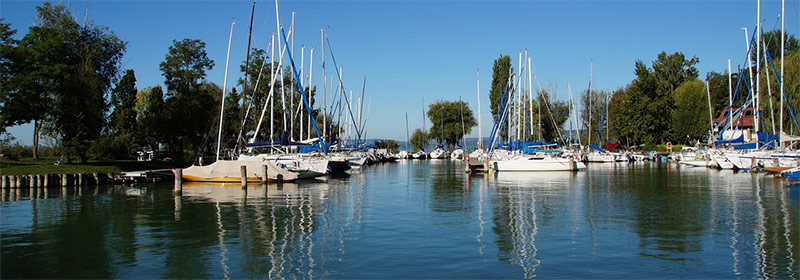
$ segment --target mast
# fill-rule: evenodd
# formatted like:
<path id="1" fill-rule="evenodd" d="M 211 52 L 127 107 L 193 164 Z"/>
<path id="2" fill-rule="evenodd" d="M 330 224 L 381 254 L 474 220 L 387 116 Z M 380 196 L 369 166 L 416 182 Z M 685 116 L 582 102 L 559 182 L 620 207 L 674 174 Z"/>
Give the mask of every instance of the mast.
<path id="1" fill-rule="evenodd" d="M 745 37 L 747 46 L 747 50 L 748 68 L 750 75 L 750 93 L 753 99 L 754 114 L 753 115 L 753 123 L 754 129 L 757 133 L 757 128 L 758 126 L 756 120 L 757 109 L 755 108 L 756 104 L 756 98 L 755 89 L 753 88 L 754 82 L 752 62 L 752 54 L 751 45 L 752 45 L 748 36 L 747 28 L 743 27 L 745 33 Z M 746 112 L 742 112 L 742 118 L 743 120 Z"/>
<path id="2" fill-rule="evenodd" d="M 533 120 L 533 105 L 532 90 L 533 86 L 532 81 L 532 64 L 531 59 L 529 56 L 527 60 L 528 76 L 528 88 L 529 104 L 530 126 L 530 133 L 531 137 L 533 137 L 534 129 L 532 124 Z"/>
<path id="3" fill-rule="evenodd" d="M 409 146 L 410 144 L 410 138 L 408 128 L 408 118 L 407 107 L 406 109 L 405 115 L 406 127 L 406 136 L 407 134 L 406 151 L 409 152 L 410 152 Z"/>
<path id="4" fill-rule="evenodd" d="M 479 128 L 478 130 L 479 138 L 477 143 L 478 149 L 482 149 L 483 145 L 482 144 L 482 131 L 481 118 L 480 91 L 480 90 L 480 89 L 479 69 L 475 71 L 477 71 L 477 100 L 478 104 L 477 108 L 478 114 L 478 124 Z"/>
<path id="5" fill-rule="evenodd" d="M 253 21 L 256 2 L 254 1 L 252 6 L 248 37 L 248 41 L 246 55 L 245 71 L 244 80 L 242 91 L 241 102 L 242 106 L 244 106 L 245 98 L 246 94 L 249 75 L 249 69 L 250 53 L 252 34 Z M 240 123 L 244 124 L 246 116 L 245 112 L 242 110 L 240 110 L 241 114 L 240 119 Z M 242 137 L 237 137 L 237 153 L 241 154 L 241 146 L 239 145 L 239 141 Z M 240 133 L 244 127 L 243 125 L 240 129 Z M 261 73 L 259 70 L 259 79 Z"/>
<path id="6" fill-rule="evenodd" d="M 232 40 L 232 36 L 233 30 L 235 23 L 235 19 L 231 25 L 228 45 L 226 59 L 226 64 L 225 68 L 223 84 L 221 101 L 220 114 L 219 129 L 217 142 L 216 157 L 217 162 L 220 157 L 221 137 L 225 104 L 225 99 L 227 83 L 228 66 L 229 62 L 230 48 Z"/>
<path id="7" fill-rule="evenodd" d="M 274 132 L 274 95 L 273 95 L 275 84 L 275 77 L 276 79 L 275 71 L 276 65 L 274 64 L 275 50 L 274 39 L 275 41 L 275 33 L 273 33 L 271 37 L 272 46 L 271 51 L 271 76 L 270 91 L 271 93 L 269 97 L 270 107 L 270 135 L 269 133 L 270 141 L 271 145 L 274 140 L 273 136 Z"/>
<path id="8" fill-rule="evenodd" d="M 568 102 L 569 106 L 568 108 L 570 112 L 570 118 L 569 122 L 570 126 L 570 137 L 569 135 L 570 142 L 569 140 L 570 146 L 573 142 L 573 123 L 574 107 L 572 95 L 571 85 L 568 81 L 567 87 L 568 85 L 568 90 L 569 98 L 568 96 L 569 101 Z"/>
<path id="9" fill-rule="evenodd" d="M 773 134 L 775 131 L 775 123 L 773 103 L 773 99 L 770 80 L 770 76 L 769 67 L 765 66 L 765 75 L 766 79 L 765 79 L 767 87 L 770 113 L 771 130 Z M 763 52 L 765 60 L 765 65 L 768 57 L 768 52 L 766 42 L 763 42 L 764 45 Z M 775 75 L 775 73 L 772 74 Z"/>
<path id="10" fill-rule="evenodd" d="M 517 79 L 517 103 L 514 107 L 517 112 L 516 119 L 517 117 L 517 131 L 516 133 L 517 141 L 519 141 L 520 130 L 522 127 L 522 112 L 521 108 L 522 100 L 522 89 L 521 84 L 524 79 Z M 522 76 L 522 52 L 519 52 L 519 68 L 517 68 L 517 72 Z"/>
<path id="11" fill-rule="evenodd" d="M 714 127 L 713 126 L 712 106 L 711 102 L 710 91 L 710 84 L 708 80 L 706 80 L 707 94 L 708 100 L 709 116 L 710 124 L 710 128 Z M 713 133 L 709 133 L 712 135 L 713 135 Z"/>
<path id="12" fill-rule="evenodd" d="M 326 90 L 327 82 L 327 75 L 325 69 L 325 62 L 324 33 L 324 29 L 321 29 L 321 50 L 322 68 L 323 86 L 322 84 L 323 90 L 323 104 L 322 108 L 323 112 L 323 138 L 328 140 L 327 133 L 327 102 L 326 98 L 327 94 Z"/>
<path id="13" fill-rule="evenodd" d="M 289 113 L 289 122 L 290 128 L 289 139 L 294 141 L 294 115 L 292 112 L 294 111 L 295 89 L 295 83 L 291 83 L 290 94 L 289 110 L 285 113 Z M 294 44 L 294 32 L 295 12 L 292 12 L 290 29 L 289 34 L 291 38 L 290 47 L 290 53 L 295 53 Z M 294 78 L 290 76 L 290 79 Z"/>
<path id="14" fill-rule="evenodd" d="M 587 109 L 588 113 L 588 125 L 589 127 L 588 132 L 587 145 L 590 144 L 592 137 L 591 139 L 592 125 L 591 119 L 592 101 L 592 93 L 591 95 L 592 85 L 593 65 L 593 61 L 590 60 L 590 76 L 589 85 L 587 93 L 587 97 L 588 107 Z"/>
<path id="15" fill-rule="evenodd" d="M 779 139 L 779 147 L 782 151 L 783 147 L 783 114 L 784 94 L 785 96 L 784 87 L 784 67 L 785 61 L 784 59 L 786 35 L 785 34 L 785 0 L 782 0 L 781 11 L 781 70 L 780 77 L 781 75 L 780 92 L 780 100 L 779 127 L 779 133 L 778 131 Z"/>
<path id="16" fill-rule="evenodd" d="M 757 35 L 756 44 L 757 44 L 756 49 L 756 75 L 760 74 L 761 56 L 761 21 L 760 17 L 761 13 L 761 0 L 757 0 L 757 22 L 756 31 Z M 759 130 L 760 94 L 760 78 L 756 76 L 756 87 L 753 98 L 754 102 L 753 122 L 754 130 L 757 134 Z M 756 149 L 759 149 L 758 139 L 756 136 Z"/>
<path id="17" fill-rule="evenodd" d="M 732 129 L 732 113 L 733 99 L 732 80 L 731 65 L 731 61 L 732 60 L 728 59 L 728 70 L 729 92 L 729 98 L 728 119 L 728 123 L 727 127 L 731 127 Z M 720 140 L 724 140 L 724 131 L 721 132 Z"/>
<path id="18" fill-rule="evenodd" d="M 463 103 L 461 100 L 461 96 L 459 96 L 460 113 L 462 130 L 463 148 L 462 150 L 466 152 L 467 150 L 467 146 L 465 134 L 465 130 L 463 116 Z"/>
<path id="19" fill-rule="evenodd" d="M 300 104 L 298 104 L 298 114 L 299 112 L 298 121 L 299 129 L 298 134 L 299 140 L 303 140 L 303 132 L 304 128 L 303 115 L 303 110 L 300 110 L 301 108 Z M 304 52 L 305 46 L 301 44 L 301 54 L 300 77 L 301 81 L 305 76 L 304 75 Z M 298 100 L 298 102 L 303 102 L 300 100 Z"/>
<path id="20" fill-rule="evenodd" d="M 309 101 L 313 100 L 313 93 L 311 89 L 311 85 L 313 76 L 313 65 L 314 49 L 315 48 L 311 47 L 310 59 L 309 72 L 308 81 L 306 84 L 307 89 L 308 87 Z M 312 126 L 311 122 L 312 116 L 311 114 L 308 115 L 307 124 L 307 135 L 306 139 L 310 139 L 311 138 L 311 134 L 310 134 Z M 317 139 L 320 141 L 323 139 Z M 313 112 L 313 107 L 312 110 Z"/>

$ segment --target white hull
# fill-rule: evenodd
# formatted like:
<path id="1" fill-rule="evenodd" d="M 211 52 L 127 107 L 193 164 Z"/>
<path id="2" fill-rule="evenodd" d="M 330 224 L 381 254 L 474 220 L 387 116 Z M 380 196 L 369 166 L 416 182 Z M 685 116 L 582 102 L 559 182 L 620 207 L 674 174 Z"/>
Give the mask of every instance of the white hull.
<path id="1" fill-rule="evenodd" d="M 607 153 L 602 153 L 592 152 L 594 153 L 590 153 L 586 154 L 586 162 L 605 163 L 611 163 L 616 162 L 616 158 L 613 154 Z"/>
<path id="2" fill-rule="evenodd" d="M 438 148 L 436 149 L 430 153 L 430 158 L 433 159 L 445 159 L 447 155 L 447 152 L 444 150 L 440 148 Z"/>
<path id="3" fill-rule="evenodd" d="M 540 157 L 521 156 L 510 159 L 491 161 L 490 164 L 495 171 L 504 172 L 519 172 L 542 171 L 577 171 L 585 168 L 585 165 L 577 161 L 566 158 Z"/>
<path id="4" fill-rule="evenodd" d="M 301 173 L 300 179 L 305 178 L 311 178 L 321 176 L 327 174 L 328 170 L 328 160 L 324 158 L 309 157 L 305 157 L 297 155 L 260 154 L 255 156 L 241 155 L 237 161 L 246 162 L 272 162 L 290 171 Z"/>
<path id="5" fill-rule="evenodd" d="M 190 182 L 241 182 L 241 167 L 246 166 L 246 172 L 247 182 L 261 182 L 263 177 L 262 170 L 263 166 L 267 166 L 267 171 L 268 181 L 292 181 L 300 178 L 303 172 L 293 172 L 274 163 L 270 162 L 242 161 L 219 160 L 209 165 L 203 166 L 192 166 L 182 170 L 182 180 Z"/>

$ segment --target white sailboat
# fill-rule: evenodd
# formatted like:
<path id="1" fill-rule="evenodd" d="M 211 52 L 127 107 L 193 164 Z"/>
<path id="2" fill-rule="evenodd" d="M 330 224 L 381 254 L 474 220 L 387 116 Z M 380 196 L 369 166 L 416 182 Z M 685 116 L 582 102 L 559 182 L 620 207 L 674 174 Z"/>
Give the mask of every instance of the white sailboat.
<path id="1" fill-rule="evenodd" d="M 516 156 L 509 159 L 499 160 L 494 160 L 490 161 L 490 168 L 491 168 L 497 171 L 506 172 L 512 171 L 519 172 L 542 171 L 577 171 L 587 168 L 584 164 L 572 157 L 566 158 L 547 156 L 535 156 L 524 155 L 520 156 Z"/>

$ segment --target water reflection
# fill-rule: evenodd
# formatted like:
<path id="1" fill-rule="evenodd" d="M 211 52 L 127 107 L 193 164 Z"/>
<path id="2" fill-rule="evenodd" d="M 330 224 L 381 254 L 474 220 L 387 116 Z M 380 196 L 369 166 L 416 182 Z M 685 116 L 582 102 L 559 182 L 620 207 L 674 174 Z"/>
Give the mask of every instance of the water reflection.
<path id="1" fill-rule="evenodd" d="M 508 173 L 465 175 L 463 163 L 448 161 L 408 161 L 395 164 L 376 165 L 350 174 L 317 181 L 262 185 L 185 184 L 182 195 L 174 196 L 170 185 L 156 185 L 2 190 L 0 206 L 0 277 L 11 278 L 380 278 L 389 275 L 402 278 L 612 278 L 630 276 L 645 278 L 800 278 L 800 223 L 800 186 L 788 186 L 784 180 L 758 174 L 684 168 L 654 164 L 596 165 L 580 173 Z"/>

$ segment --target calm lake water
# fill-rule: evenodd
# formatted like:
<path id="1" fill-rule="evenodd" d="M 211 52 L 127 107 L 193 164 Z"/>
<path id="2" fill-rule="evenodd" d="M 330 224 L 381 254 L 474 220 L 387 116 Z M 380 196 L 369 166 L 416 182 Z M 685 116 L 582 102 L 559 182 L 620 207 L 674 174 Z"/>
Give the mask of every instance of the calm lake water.
<path id="1" fill-rule="evenodd" d="M 770 278 L 799 279 L 800 267 L 800 187 L 766 175 L 647 164 L 591 165 L 585 173 L 499 173 L 493 176 L 464 174 L 462 163 L 446 161 L 405 161 L 368 167 L 349 175 L 308 182 L 249 186 L 244 192 L 239 185 L 185 184 L 182 197 L 174 197 L 171 184 L 149 184 L 134 186 L 109 186 L 12 192 L 4 189 L 0 206 L 1 278 L 454 278 Z"/>

